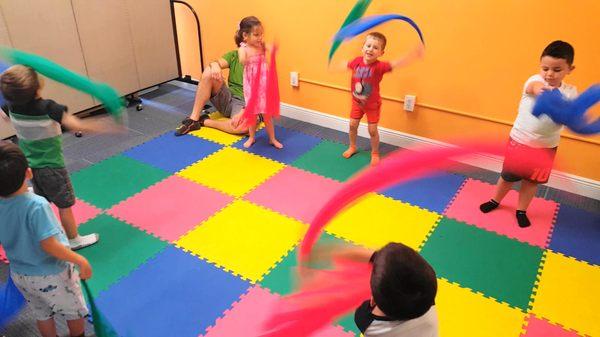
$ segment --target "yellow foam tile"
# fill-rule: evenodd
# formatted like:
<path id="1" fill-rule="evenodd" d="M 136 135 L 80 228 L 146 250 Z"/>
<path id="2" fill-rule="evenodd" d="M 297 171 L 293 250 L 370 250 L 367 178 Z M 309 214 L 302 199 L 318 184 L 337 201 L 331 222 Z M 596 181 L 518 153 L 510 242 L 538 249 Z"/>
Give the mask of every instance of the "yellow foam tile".
<path id="1" fill-rule="evenodd" d="M 202 160 L 177 173 L 178 175 L 236 197 L 242 196 L 282 169 L 285 165 L 238 149 L 226 147 Z"/>
<path id="2" fill-rule="evenodd" d="M 221 144 L 228 146 L 233 144 L 238 141 L 245 137 L 242 135 L 235 135 L 231 134 L 215 129 L 207 127 L 203 127 L 199 130 L 193 131 L 189 134 Z M 221 120 L 230 120 L 227 118 L 210 116 L 214 119 Z"/>
<path id="3" fill-rule="evenodd" d="M 439 335 L 446 337 L 462 337 L 467 336 L 488 337 L 519 337 L 526 314 L 521 311 L 478 294 L 442 279 L 438 279 L 438 293 L 436 299 L 436 307 L 438 312 L 439 326 Z"/>
<path id="4" fill-rule="evenodd" d="M 532 309 L 533 313 L 552 322 L 591 336 L 600 336 L 600 267 L 590 265 L 556 253 L 548 251 L 540 278 Z"/>
<path id="5" fill-rule="evenodd" d="M 300 222 L 260 207 L 244 200 L 236 200 L 214 216 L 191 231 L 177 241 L 178 246 L 252 282 L 260 281 L 265 274 L 290 250 L 294 247 L 306 231 L 306 225 Z"/>
<path id="6" fill-rule="evenodd" d="M 424 241 L 427 235 L 440 217 L 437 213 L 429 211 L 376 194 L 372 193 L 359 200 L 353 205 L 336 216 L 326 228 L 329 233 L 341 237 L 370 248 L 377 249 L 390 242 L 401 242 L 415 249 Z"/>

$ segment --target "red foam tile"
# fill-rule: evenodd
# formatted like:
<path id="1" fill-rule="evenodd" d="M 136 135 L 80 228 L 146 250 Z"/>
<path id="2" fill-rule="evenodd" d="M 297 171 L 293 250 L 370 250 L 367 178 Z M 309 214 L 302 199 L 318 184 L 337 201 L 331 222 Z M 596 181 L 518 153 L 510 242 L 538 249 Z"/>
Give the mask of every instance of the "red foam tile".
<path id="1" fill-rule="evenodd" d="M 316 214 L 324 204 L 341 187 L 341 183 L 327 178 L 292 167 L 287 167 L 248 194 L 245 198 L 250 201 L 267 207 L 281 213 L 295 218 L 305 223 L 310 223 Z"/>
<path id="2" fill-rule="evenodd" d="M 527 326 L 526 333 L 521 337 L 577 337 L 579 336 L 576 332 L 568 331 L 559 326 L 552 324 L 545 320 L 536 317 L 532 315 L 529 319 L 529 322 Z"/>
<path id="3" fill-rule="evenodd" d="M 84 223 L 93 218 L 97 216 L 101 211 L 101 210 L 77 198 L 75 205 L 72 207 L 74 216 L 78 224 L 78 225 Z M 56 217 L 60 220 L 58 209 L 54 204 L 51 204 L 51 207 Z"/>
<path id="4" fill-rule="evenodd" d="M 165 240 L 172 242 L 193 228 L 232 201 L 231 197 L 177 176 L 172 176 L 167 179 L 118 204 L 108 211 L 108 213 L 154 235 Z"/>
<path id="5" fill-rule="evenodd" d="M 492 197 L 496 186 L 476 180 L 469 179 L 455 198 L 450 207 L 446 210 L 445 215 L 460 221 L 475 225 L 481 228 L 501 234 L 542 248 L 546 248 L 549 234 L 552 227 L 554 216 L 558 203 L 540 198 L 534 198 L 526 212 L 532 224 L 529 228 L 520 228 L 517 223 L 515 214 L 518 198 L 518 191 L 511 190 L 504 199 L 499 207 L 490 213 L 484 214 L 479 209 L 479 205 Z"/>
<path id="6" fill-rule="evenodd" d="M 265 320 L 269 318 L 278 302 L 279 296 L 271 293 L 263 288 L 255 286 L 238 302 L 226 313 L 225 317 L 218 320 L 215 326 L 211 327 L 204 336 L 209 337 L 253 336 L 259 336 L 262 331 L 262 326 Z M 342 327 L 329 325 L 310 336 L 317 337 L 354 337 L 353 333 L 343 331 Z"/>

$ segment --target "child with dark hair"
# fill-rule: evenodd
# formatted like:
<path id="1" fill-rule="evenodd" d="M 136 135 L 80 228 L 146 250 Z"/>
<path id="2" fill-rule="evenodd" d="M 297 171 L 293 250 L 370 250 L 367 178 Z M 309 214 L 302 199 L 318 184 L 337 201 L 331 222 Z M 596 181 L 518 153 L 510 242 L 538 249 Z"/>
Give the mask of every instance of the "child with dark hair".
<path id="1" fill-rule="evenodd" d="M 257 102 L 256 110 L 258 115 L 249 117 L 264 121 L 266 132 L 269 138 L 269 143 L 277 149 L 283 148 L 283 145 L 276 139 L 273 121 L 271 116 L 267 114 L 266 108 L 267 96 L 266 98 L 267 84 L 266 46 L 263 40 L 264 34 L 264 29 L 260 21 L 254 15 L 243 19 L 240 23 L 240 28 L 236 34 L 235 40 L 239 45 L 238 53 L 240 62 L 244 65 L 243 82 L 244 80 L 244 97 L 247 104 L 252 98 Z M 249 138 L 243 145 L 246 149 L 254 145 L 257 126 L 256 124 L 248 127 L 249 134 Z M 255 95 L 258 97 L 251 97 Z"/>
<path id="2" fill-rule="evenodd" d="M 437 312 L 435 308 L 435 298 L 437 291 L 437 281 L 435 272 L 428 262 L 413 249 L 401 243 L 390 243 L 371 255 L 370 260 L 373 266 L 371 277 L 371 286 L 372 298 L 364 302 L 355 312 L 355 323 L 365 337 L 401 337 L 438 337 L 438 327 Z"/>
<path id="3" fill-rule="evenodd" d="M 10 276 L 19 290 L 23 294 L 37 321 L 37 325 L 42 337 L 56 337 L 55 315 L 60 315 L 66 318 L 71 337 L 84 336 L 85 326 L 85 317 L 89 313 L 78 281 L 91 277 L 92 271 L 90 264 L 84 257 L 71 251 L 68 240 L 53 213 L 48 202 L 44 198 L 29 192 L 26 180 L 32 178 L 33 174 L 23 153 L 17 146 L 9 142 L 0 142 L 0 216 L 0 241 L 11 263 L 11 271 Z M 74 265 L 79 266 L 79 272 L 75 269 Z"/>
<path id="4" fill-rule="evenodd" d="M 58 207 L 61 222 L 67 234 L 72 249 L 77 250 L 96 243 L 99 239 L 98 234 L 93 234 L 82 236 L 78 234 L 76 221 L 72 212 L 72 207 L 75 203 L 75 197 L 69 175 L 66 169 L 62 149 L 62 133 L 61 126 L 74 130 L 89 132 L 111 132 L 119 129 L 115 123 L 108 121 L 82 120 L 68 113 L 67 107 L 50 100 L 41 98 L 40 94 L 43 87 L 43 81 L 32 68 L 21 65 L 14 65 L 3 72 L 0 78 L 0 89 L 8 104 L 1 107 L 8 114 L 17 134 L 19 145 L 25 154 L 33 173 L 32 183 L 35 193 L 44 197 Z"/>
<path id="5" fill-rule="evenodd" d="M 501 174 L 497 184 L 495 193 L 492 199 L 480 205 L 481 212 L 487 213 L 497 208 L 515 182 L 521 181 L 516 216 L 518 225 L 523 228 L 532 225 L 526 213 L 527 208 L 535 195 L 538 185 L 546 183 L 549 179 L 563 126 L 555 123 L 546 114 L 536 118 L 532 113 L 537 97 L 546 90 L 558 90 L 568 99 L 574 99 L 578 95 L 575 87 L 564 82 L 563 79 L 574 70 L 574 49 L 569 43 L 561 41 L 553 41 L 543 51 L 540 58 L 540 73 L 532 76 L 525 82 L 516 120 L 510 133 L 509 141 L 506 148 L 505 157 Z"/>

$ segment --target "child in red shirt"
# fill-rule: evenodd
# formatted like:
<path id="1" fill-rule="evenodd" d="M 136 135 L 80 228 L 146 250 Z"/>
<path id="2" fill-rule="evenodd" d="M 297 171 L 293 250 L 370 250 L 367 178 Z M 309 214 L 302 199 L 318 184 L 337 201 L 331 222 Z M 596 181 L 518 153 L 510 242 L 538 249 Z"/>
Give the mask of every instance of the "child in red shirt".
<path id="1" fill-rule="evenodd" d="M 379 136 L 377 128 L 381 109 L 381 98 L 379 90 L 379 84 L 384 74 L 391 71 L 394 68 L 407 65 L 417 58 L 422 58 L 424 51 L 422 43 L 411 53 L 401 59 L 391 62 L 383 61 L 379 61 L 378 58 L 383 55 L 386 44 L 386 39 L 383 34 L 376 32 L 372 32 L 367 35 L 365 42 L 362 48 L 362 55 L 347 63 L 347 68 L 352 70 L 351 86 L 352 96 L 352 107 L 350 116 L 349 147 L 343 154 L 344 158 L 349 158 L 357 152 L 356 143 L 358 128 L 361 119 L 366 113 L 368 124 L 368 129 L 371 141 L 371 164 L 373 165 L 379 162 Z"/>

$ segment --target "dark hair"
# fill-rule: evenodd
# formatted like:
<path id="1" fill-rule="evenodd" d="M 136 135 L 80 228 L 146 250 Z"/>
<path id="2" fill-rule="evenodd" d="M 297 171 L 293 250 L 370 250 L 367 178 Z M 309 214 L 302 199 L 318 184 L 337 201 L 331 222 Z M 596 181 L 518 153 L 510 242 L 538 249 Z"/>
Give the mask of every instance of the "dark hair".
<path id="1" fill-rule="evenodd" d="M 574 60 L 574 49 L 571 44 L 563 41 L 558 40 L 550 43 L 543 51 L 540 57 L 541 58 L 545 56 L 549 56 L 555 58 L 561 59 L 565 59 L 568 65 L 571 66 Z"/>
<path id="2" fill-rule="evenodd" d="M 0 196 L 6 197 L 14 193 L 21 188 L 25 179 L 25 173 L 28 167 L 27 159 L 19 147 L 13 143 L 8 141 L 0 141 L 0 175 L 2 178 L 0 181 Z"/>
<path id="3" fill-rule="evenodd" d="M 0 89 L 5 99 L 12 104 L 21 105 L 28 103 L 34 99 L 38 90 L 40 87 L 38 76 L 35 70 L 30 67 L 21 65 L 14 65 L 3 72 L 0 79 Z"/>
<path id="4" fill-rule="evenodd" d="M 371 291 L 376 305 L 389 317 L 396 320 L 407 320 L 419 317 L 426 313 L 434 303 L 437 290 L 437 281 L 435 272 L 428 262 L 413 249 L 401 243 L 389 243 L 374 254 L 371 259 L 373 266 L 371 278 Z"/>
<path id="5" fill-rule="evenodd" d="M 243 35 L 244 33 L 249 34 L 254 27 L 260 25 L 261 25 L 261 23 L 259 19 L 254 16 L 249 16 L 242 19 L 239 24 L 239 28 L 236 32 L 235 36 L 234 37 L 236 45 L 239 46 L 243 41 Z"/>
<path id="6" fill-rule="evenodd" d="M 386 36 L 381 33 L 377 32 L 372 32 L 368 34 L 367 37 L 371 37 L 380 40 L 382 43 L 382 50 L 384 50 L 386 46 L 387 42 Z"/>

